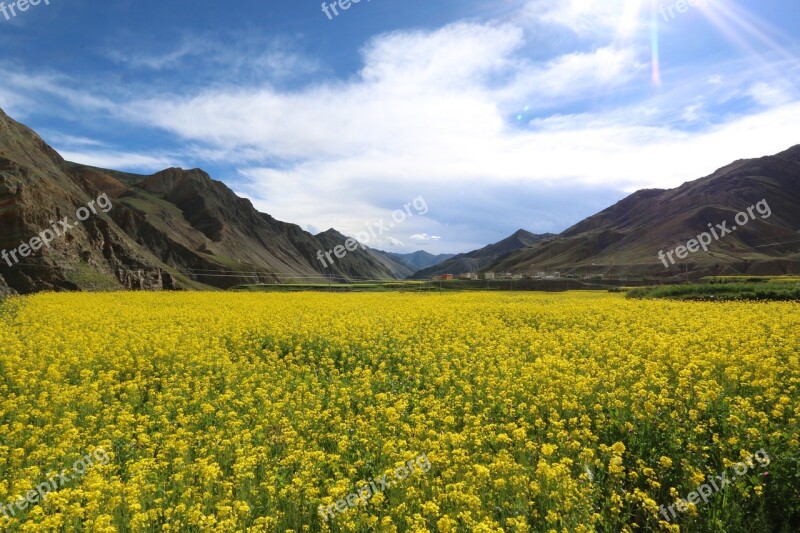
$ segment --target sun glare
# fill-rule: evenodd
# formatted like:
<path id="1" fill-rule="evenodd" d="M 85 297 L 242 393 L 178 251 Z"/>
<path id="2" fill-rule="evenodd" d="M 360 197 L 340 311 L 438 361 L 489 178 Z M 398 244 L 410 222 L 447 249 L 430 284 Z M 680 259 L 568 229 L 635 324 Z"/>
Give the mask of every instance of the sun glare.
<path id="1" fill-rule="evenodd" d="M 783 58 L 795 63 L 797 59 L 779 43 L 778 39 L 792 39 L 779 29 L 763 20 L 733 0 L 717 0 L 713 2 L 699 0 L 690 6 L 695 9 L 723 36 L 736 47 L 745 52 L 747 57 L 757 60 L 765 51 L 780 54 Z M 669 21 L 686 10 L 677 11 L 675 5 L 667 5 L 658 0 L 650 0 L 651 24 L 650 34 L 651 46 L 652 80 L 654 85 L 661 86 L 660 29 L 663 20 Z M 634 10 L 633 4 L 640 4 L 640 0 L 629 0 L 626 12 Z M 629 26 L 630 22 L 623 19 L 620 25 L 621 29 Z"/>

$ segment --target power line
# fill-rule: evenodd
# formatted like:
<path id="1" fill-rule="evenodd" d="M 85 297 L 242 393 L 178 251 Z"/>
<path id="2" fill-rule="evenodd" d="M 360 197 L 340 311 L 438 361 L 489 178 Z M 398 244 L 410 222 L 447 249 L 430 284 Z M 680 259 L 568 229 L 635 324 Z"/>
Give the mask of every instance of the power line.
<path id="1" fill-rule="evenodd" d="M 769 244 L 764 245 L 754 246 L 754 248 L 760 248 L 774 246 L 785 244 L 796 243 L 800 242 L 800 240 L 795 240 L 791 241 L 786 241 Z"/>
<path id="2" fill-rule="evenodd" d="M 190 277 L 250 278 L 255 278 L 271 276 L 300 280 L 321 280 L 326 281 L 330 278 L 324 275 L 316 276 L 305 276 L 287 272 L 236 272 L 221 270 L 206 270 L 202 269 L 196 270 L 192 269 L 184 270 L 174 267 L 167 268 L 159 267 L 141 267 L 124 265 L 132 268 L 113 268 L 115 272 L 137 273 L 141 271 L 160 271 L 175 275 L 182 275 Z M 379 283 L 396 282 L 403 282 L 407 280 L 390 278 L 382 279 L 376 279 L 360 277 L 332 276 L 331 279 L 349 282 Z M 75 270 L 75 266 L 66 266 L 62 267 L 51 265 L 24 263 L 17 263 L 13 266 L 23 266 L 56 270 Z M 226 272 L 226 274 L 211 274 L 207 272 Z"/>

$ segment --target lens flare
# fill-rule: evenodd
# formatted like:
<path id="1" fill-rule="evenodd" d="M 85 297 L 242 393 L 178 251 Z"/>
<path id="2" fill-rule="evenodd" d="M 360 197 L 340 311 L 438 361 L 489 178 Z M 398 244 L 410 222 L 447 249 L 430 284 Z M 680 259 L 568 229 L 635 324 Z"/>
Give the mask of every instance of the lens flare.
<path id="1" fill-rule="evenodd" d="M 662 82 L 660 64 L 659 37 L 659 26 L 658 15 L 656 7 L 656 0 L 653 0 L 651 4 L 651 59 L 652 81 L 654 85 L 661 86 Z"/>

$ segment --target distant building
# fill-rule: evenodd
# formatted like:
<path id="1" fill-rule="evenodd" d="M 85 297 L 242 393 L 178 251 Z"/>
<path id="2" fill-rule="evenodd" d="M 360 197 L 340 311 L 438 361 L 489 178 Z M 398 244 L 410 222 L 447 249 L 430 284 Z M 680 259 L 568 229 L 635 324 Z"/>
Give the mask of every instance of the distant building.
<path id="1" fill-rule="evenodd" d="M 484 279 L 487 280 L 494 280 L 495 278 L 495 273 L 493 272 L 488 272 L 484 274 Z"/>
<path id="2" fill-rule="evenodd" d="M 459 278 L 463 280 L 476 280 L 478 279 L 478 275 L 474 273 L 463 273 L 459 275 Z"/>
<path id="3" fill-rule="evenodd" d="M 441 275 L 438 275 L 431 278 L 435 281 L 440 281 L 451 280 L 455 279 L 453 274 L 445 274 Z"/>

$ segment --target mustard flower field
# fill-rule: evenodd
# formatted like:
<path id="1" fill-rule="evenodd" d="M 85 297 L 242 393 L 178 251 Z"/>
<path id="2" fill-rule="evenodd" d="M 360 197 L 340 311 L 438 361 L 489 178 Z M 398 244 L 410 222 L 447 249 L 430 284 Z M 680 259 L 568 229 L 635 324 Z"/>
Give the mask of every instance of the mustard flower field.
<path id="1" fill-rule="evenodd" d="M 702 303 L 628 300 L 609 293 L 477 293 L 293 294 L 161 293 L 49 294 L 5 300 L 0 311 L 0 531 L 182 532 L 233 531 L 441 532 L 800 531 L 800 305 L 793 303 Z"/>

